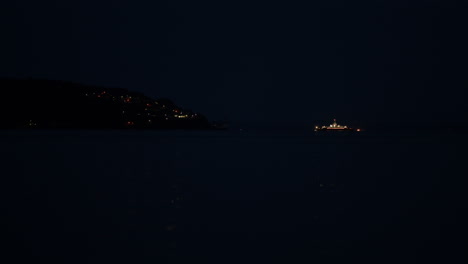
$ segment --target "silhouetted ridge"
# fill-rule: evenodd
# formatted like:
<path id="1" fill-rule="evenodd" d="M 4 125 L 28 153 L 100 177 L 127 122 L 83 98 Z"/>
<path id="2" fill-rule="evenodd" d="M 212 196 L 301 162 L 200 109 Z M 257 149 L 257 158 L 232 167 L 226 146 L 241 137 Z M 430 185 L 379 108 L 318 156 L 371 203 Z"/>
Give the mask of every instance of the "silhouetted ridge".
<path id="1" fill-rule="evenodd" d="M 2 100 L 0 107 L 2 118 L 0 128 L 76 128 L 99 129 L 111 128 L 166 129 L 208 129 L 212 126 L 203 115 L 181 108 L 168 99 L 153 99 L 142 94 L 119 88 L 109 88 L 85 85 L 69 82 L 45 80 L 34 80 L 0 79 L 1 96 Z"/>

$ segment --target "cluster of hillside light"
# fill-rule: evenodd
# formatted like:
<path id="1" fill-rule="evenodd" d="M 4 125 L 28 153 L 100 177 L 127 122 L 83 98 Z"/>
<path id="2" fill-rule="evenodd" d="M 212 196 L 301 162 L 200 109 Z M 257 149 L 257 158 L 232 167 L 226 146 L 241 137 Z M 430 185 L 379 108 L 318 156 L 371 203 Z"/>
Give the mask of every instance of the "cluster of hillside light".
<path id="1" fill-rule="evenodd" d="M 145 116 L 148 118 L 146 122 L 150 125 L 159 117 L 163 118 L 164 120 L 179 119 L 184 119 L 197 118 L 197 114 L 190 111 L 182 111 L 182 109 L 170 109 L 165 105 L 157 101 L 150 102 L 146 101 L 145 102 L 141 102 L 141 98 L 137 98 L 127 95 L 115 96 L 105 91 L 100 92 L 86 93 L 85 96 L 94 98 L 100 100 L 111 100 L 114 102 L 119 102 L 128 105 L 136 103 L 140 103 L 144 103 L 145 108 L 140 110 L 141 111 L 135 115 L 139 117 Z M 132 120 L 129 116 L 125 122 L 125 126 L 134 126 L 136 120 Z M 127 116 L 127 112 L 125 110 L 121 112 L 125 116 Z"/>

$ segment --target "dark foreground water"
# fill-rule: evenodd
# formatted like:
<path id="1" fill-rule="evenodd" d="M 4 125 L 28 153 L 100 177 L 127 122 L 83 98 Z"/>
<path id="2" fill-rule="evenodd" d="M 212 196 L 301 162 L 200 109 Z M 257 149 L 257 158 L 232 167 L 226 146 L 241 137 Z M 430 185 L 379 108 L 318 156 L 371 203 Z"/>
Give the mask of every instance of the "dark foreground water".
<path id="1" fill-rule="evenodd" d="M 468 134 L 405 132 L 318 136 L 302 131 L 291 132 L 185 131 L 35 131 L 4 131 L 0 133 L 2 245 L 1 263 L 300 263 L 467 263 L 467 208 L 466 199 Z"/>

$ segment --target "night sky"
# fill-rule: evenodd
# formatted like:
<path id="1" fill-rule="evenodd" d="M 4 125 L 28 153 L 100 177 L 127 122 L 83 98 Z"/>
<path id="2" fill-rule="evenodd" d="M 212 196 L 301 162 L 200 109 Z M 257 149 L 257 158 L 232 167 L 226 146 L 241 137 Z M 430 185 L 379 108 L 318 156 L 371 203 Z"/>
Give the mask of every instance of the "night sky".
<path id="1" fill-rule="evenodd" d="M 380 122 L 403 124 L 416 120 L 418 124 L 445 124 L 449 122 L 468 122 L 466 99 L 468 46 L 467 29 L 468 21 L 466 1 L 444 0 L 405 0 L 247 1 L 132 1 L 123 0 L 103 1 L 56 1 L 16 0 L 0 5 L 0 77 L 12 77 L 68 80 L 88 84 L 125 88 L 142 92 L 155 98 L 169 97 L 179 105 L 205 114 L 209 119 L 262 124 L 304 124 L 336 117 L 344 123 L 374 124 Z"/>

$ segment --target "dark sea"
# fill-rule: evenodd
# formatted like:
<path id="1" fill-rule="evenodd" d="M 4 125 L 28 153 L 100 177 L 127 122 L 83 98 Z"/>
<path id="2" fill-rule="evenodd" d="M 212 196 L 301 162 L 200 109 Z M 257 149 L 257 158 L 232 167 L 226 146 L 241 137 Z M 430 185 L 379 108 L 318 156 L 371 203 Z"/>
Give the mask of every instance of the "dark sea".
<path id="1" fill-rule="evenodd" d="M 308 130 L 286 131 L 4 131 L 0 132 L 1 174 L 1 263 L 310 263 L 468 263 L 467 170 L 468 134 L 459 132 L 407 131 L 370 131 L 354 134 L 317 135 Z"/>

